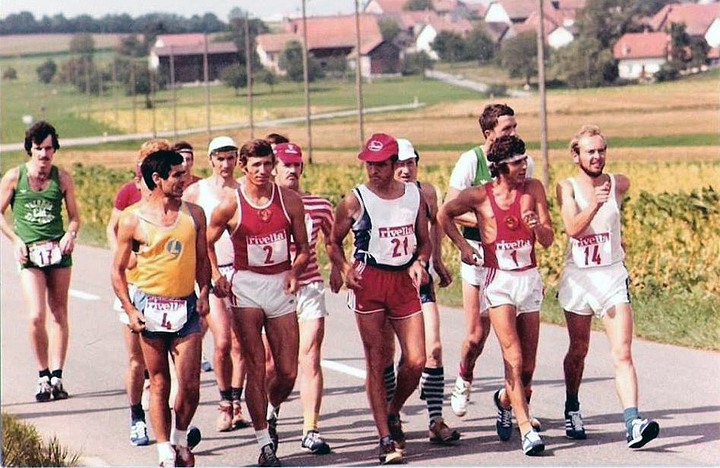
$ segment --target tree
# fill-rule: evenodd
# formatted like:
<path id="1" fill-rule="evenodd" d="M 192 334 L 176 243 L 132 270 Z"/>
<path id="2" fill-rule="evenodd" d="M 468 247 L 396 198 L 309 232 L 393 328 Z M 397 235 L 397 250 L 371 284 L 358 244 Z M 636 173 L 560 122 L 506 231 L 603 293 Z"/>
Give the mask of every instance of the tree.
<path id="1" fill-rule="evenodd" d="M 404 5 L 403 9 L 409 11 L 417 11 L 430 10 L 434 10 L 433 0 L 408 0 L 406 4 Z"/>
<path id="2" fill-rule="evenodd" d="M 477 26 L 471 30 L 466 39 L 467 59 L 477 60 L 479 64 L 485 64 L 494 60 L 498 48 L 483 26 Z"/>
<path id="3" fill-rule="evenodd" d="M 296 41 L 292 41 L 288 43 L 283 51 L 279 61 L 279 67 L 286 71 L 287 76 L 291 81 L 300 82 L 304 82 L 303 67 L 302 46 L 300 42 Z M 312 82 L 322 77 L 323 72 L 318 62 L 312 56 L 308 56 L 308 81 Z"/>
<path id="4" fill-rule="evenodd" d="M 69 45 L 70 53 L 79 55 L 83 60 L 92 60 L 95 50 L 95 43 L 92 34 L 84 33 L 74 34 Z"/>
<path id="5" fill-rule="evenodd" d="M 425 51 L 418 51 L 420 52 L 406 54 L 403 65 L 402 74 L 405 75 L 425 74 L 425 70 L 432 69 L 433 65 L 433 61 Z"/>
<path id="6" fill-rule="evenodd" d="M 502 67 L 506 69 L 511 77 L 521 77 L 525 79 L 525 83 L 529 86 L 531 78 L 537 75 L 537 35 L 535 31 L 525 31 L 512 38 L 508 39 L 504 41 L 500 51 L 500 59 Z"/>
<path id="7" fill-rule="evenodd" d="M 247 78 L 246 67 L 237 63 L 223 69 L 220 75 L 221 80 L 229 87 L 232 87 L 235 91 L 235 95 L 239 96 L 239 89 L 247 86 Z"/>
<path id="8" fill-rule="evenodd" d="M 256 47 L 255 39 L 259 34 L 263 34 L 269 32 L 267 25 L 260 19 L 248 18 L 245 11 L 235 6 L 229 13 L 230 33 L 228 39 L 233 41 L 238 48 L 239 62 L 243 66 L 246 62 L 246 42 L 245 40 L 246 20 L 250 38 L 250 58 L 253 70 L 263 69 L 259 57 L 255 51 Z"/>
<path id="9" fill-rule="evenodd" d="M 37 67 L 36 71 L 39 79 L 42 83 L 49 84 L 54 77 L 57 71 L 57 66 L 53 60 L 48 59 Z"/>
<path id="10" fill-rule="evenodd" d="M 393 41 L 397 36 L 400 33 L 401 29 L 397 22 L 391 19 L 387 18 L 383 18 L 378 21 L 378 26 L 380 29 L 383 40 L 389 42 Z"/>
<path id="11" fill-rule="evenodd" d="M 123 56 L 132 57 L 142 57 L 147 55 L 148 51 L 146 44 L 138 38 L 137 34 L 130 34 L 132 35 L 123 36 L 120 40 L 120 42 L 116 48 L 117 53 Z"/>
<path id="12" fill-rule="evenodd" d="M 264 69 L 259 72 L 259 77 L 260 81 L 261 81 L 269 86 L 271 90 L 271 95 L 274 91 L 274 85 L 278 83 L 278 78 L 276 74 L 271 70 L 267 69 Z"/>
<path id="13" fill-rule="evenodd" d="M 442 61 L 452 62 L 451 63 L 464 60 L 467 55 L 467 45 L 463 37 L 459 33 L 448 31 L 441 31 L 436 37 L 432 43 L 432 47 L 438 54 Z"/>

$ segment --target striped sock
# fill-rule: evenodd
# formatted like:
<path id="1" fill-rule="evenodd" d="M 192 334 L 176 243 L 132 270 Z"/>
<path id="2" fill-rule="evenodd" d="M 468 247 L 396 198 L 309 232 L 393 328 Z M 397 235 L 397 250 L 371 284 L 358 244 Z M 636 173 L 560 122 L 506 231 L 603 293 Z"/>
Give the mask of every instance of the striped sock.
<path id="1" fill-rule="evenodd" d="M 396 387 L 396 377 L 395 373 L 394 364 L 391 364 L 384 369 L 384 380 L 386 395 L 386 401 L 389 402 L 393 399 L 395 393 Z"/>
<path id="2" fill-rule="evenodd" d="M 427 405 L 428 413 L 430 421 L 442 417 L 442 411 L 444 388 L 444 368 L 424 368 L 420 381 L 421 393 L 421 398 L 425 400 Z"/>

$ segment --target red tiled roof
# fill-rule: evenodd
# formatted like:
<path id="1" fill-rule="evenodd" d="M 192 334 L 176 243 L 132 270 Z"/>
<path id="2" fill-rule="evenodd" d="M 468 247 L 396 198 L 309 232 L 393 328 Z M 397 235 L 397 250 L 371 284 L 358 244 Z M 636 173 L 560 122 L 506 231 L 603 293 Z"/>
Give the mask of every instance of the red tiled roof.
<path id="1" fill-rule="evenodd" d="M 290 33 L 279 33 L 277 34 L 261 34 L 256 37 L 256 43 L 266 52 L 274 53 L 281 52 L 285 49 L 286 44 L 292 40 L 302 42 L 302 37 L 296 34 Z"/>
<path id="2" fill-rule="evenodd" d="M 677 24 L 684 23 L 688 34 L 694 36 L 703 36 L 713 21 L 720 16 L 720 3 L 699 4 L 690 3 L 682 4 L 669 4 L 662 8 L 651 20 L 651 24 L 654 30 L 659 31 L 663 31 L 670 27 L 671 22 Z"/>
<path id="3" fill-rule="evenodd" d="M 427 24 L 439 18 L 439 16 L 434 10 L 424 10 L 422 11 L 404 11 L 397 14 L 391 15 L 391 17 L 396 18 L 402 29 L 409 29 L 419 24 Z"/>
<path id="4" fill-rule="evenodd" d="M 156 36 L 156 45 L 161 44 L 165 47 L 174 46 L 183 46 L 203 44 L 204 40 L 204 35 L 201 33 L 193 33 L 189 34 L 164 34 Z"/>
<path id="5" fill-rule="evenodd" d="M 204 54 L 204 44 L 200 43 L 201 44 L 179 45 L 178 46 L 158 47 L 154 48 L 154 51 L 157 56 L 168 56 L 172 55 L 176 56 L 185 55 L 200 55 Z M 234 42 L 208 42 L 208 54 L 238 53 L 238 49 Z"/>
<path id="6" fill-rule="evenodd" d="M 474 26 L 472 22 L 466 19 L 458 19 L 457 21 L 453 21 L 445 17 L 435 17 L 428 22 L 438 33 L 442 31 L 453 32 L 457 33 L 463 36 L 472 30 Z"/>
<path id="7" fill-rule="evenodd" d="M 409 0 L 374 0 L 380 6 L 384 13 L 398 13 L 403 11 L 405 6 Z"/>
<path id="8" fill-rule="evenodd" d="M 613 58 L 618 59 L 658 58 L 667 57 L 670 40 L 670 36 L 664 32 L 643 32 L 641 33 L 626 33 L 615 44 L 613 50 Z"/>
<path id="9" fill-rule="evenodd" d="M 527 18 L 532 12 L 537 10 L 537 0 L 499 0 L 496 2 L 502 6 L 511 19 L 522 18 Z"/>
<path id="10" fill-rule="evenodd" d="M 341 16 L 307 17 L 307 37 L 309 49 L 349 47 L 355 48 L 356 42 L 356 24 L 354 15 L 339 15 Z M 382 35 L 377 22 L 377 16 L 362 13 L 359 17 L 361 44 L 361 51 L 372 45 L 372 49 L 382 41 Z M 292 20 L 292 27 L 298 36 L 303 37 L 303 23 L 301 19 Z"/>

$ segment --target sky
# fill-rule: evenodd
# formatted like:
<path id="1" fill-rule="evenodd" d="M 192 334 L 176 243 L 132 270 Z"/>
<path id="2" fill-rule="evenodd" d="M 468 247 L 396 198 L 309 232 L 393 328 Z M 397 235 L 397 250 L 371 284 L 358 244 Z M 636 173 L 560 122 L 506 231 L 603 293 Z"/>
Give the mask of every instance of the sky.
<path id="1" fill-rule="evenodd" d="M 232 8 L 237 7 L 249 12 L 251 16 L 263 19 L 279 19 L 285 16 L 300 15 L 302 6 L 302 0 L 212 0 L 205 2 L 186 0 L 122 0 L 117 2 L 105 0 L 96 1 L 88 0 L 0 0 L 0 17 L 29 10 L 37 20 L 46 15 L 51 16 L 61 13 L 67 18 L 87 14 L 94 17 L 101 17 L 107 14 L 119 14 L 126 13 L 133 17 L 155 12 L 173 13 L 186 17 L 208 13 L 213 13 L 222 21 L 228 21 L 228 14 Z M 312 16 L 354 12 L 355 0 L 306 0 L 307 15 Z M 364 5 L 365 0 L 359 0 L 360 8 Z"/>

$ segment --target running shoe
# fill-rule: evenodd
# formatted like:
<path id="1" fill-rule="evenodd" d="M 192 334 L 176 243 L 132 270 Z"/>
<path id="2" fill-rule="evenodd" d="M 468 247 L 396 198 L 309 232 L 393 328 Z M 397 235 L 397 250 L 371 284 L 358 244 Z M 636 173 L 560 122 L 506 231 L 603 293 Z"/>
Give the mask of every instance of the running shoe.
<path id="1" fill-rule="evenodd" d="M 232 423 L 233 428 L 237 429 L 240 428 L 244 428 L 249 426 L 249 422 L 243 418 L 241 401 L 235 399 L 232 403 L 233 410 Z"/>
<path id="2" fill-rule="evenodd" d="M 329 445 L 322 439 L 317 431 L 308 431 L 301 441 L 301 447 L 306 450 L 314 454 L 322 455 L 330 453 L 331 450 Z"/>
<path id="3" fill-rule="evenodd" d="M 582 417 L 580 411 L 569 411 L 565 413 L 565 423 L 566 437 L 570 439 L 583 440 L 587 438 Z"/>
<path id="4" fill-rule="evenodd" d="M 631 422 L 631 432 L 627 433 L 627 439 L 628 447 L 634 449 L 639 449 L 658 436 L 660 429 L 659 425 L 657 422 L 650 420 L 637 418 Z"/>
<path id="5" fill-rule="evenodd" d="M 529 419 L 530 423 L 534 430 L 538 432 L 542 432 L 542 425 L 540 421 L 536 418 L 531 415 L 529 415 Z"/>
<path id="6" fill-rule="evenodd" d="M 277 430 L 277 418 L 274 414 L 271 418 L 267 419 L 268 431 L 271 439 L 273 443 L 273 447 L 276 452 L 279 445 L 279 438 Z"/>
<path id="7" fill-rule="evenodd" d="M 63 387 L 62 379 L 57 377 L 52 377 L 50 381 L 52 396 L 54 400 L 61 400 L 69 398 L 68 392 Z"/>
<path id="8" fill-rule="evenodd" d="M 404 433 L 402 428 L 402 424 L 400 419 L 399 414 L 389 414 L 387 420 L 388 426 L 392 440 L 394 441 L 396 445 L 399 450 L 404 450 L 406 443 L 406 437 Z"/>
<path id="9" fill-rule="evenodd" d="M 455 415 L 462 418 L 467 412 L 467 407 L 470 397 L 471 386 L 472 386 L 471 382 L 465 381 L 462 377 L 458 376 L 455 383 L 451 396 L 451 407 Z"/>
<path id="10" fill-rule="evenodd" d="M 225 400 L 221 400 L 218 405 L 218 409 L 219 413 L 218 418 L 216 424 L 216 430 L 219 432 L 225 432 L 233 430 L 233 407 L 232 402 Z"/>
<path id="11" fill-rule="evenodd" d="M 209 372 L 213 371 L 213 367 L 210 361 L 203 354 L 201 364 L 201 370 L 204 372 Z"/>
<path id="12" fill-rule="evenodd" d="M 496 429 L 500 440 L 505 441 L 510 440 L 512 433 L 512 408 L 503 408 L 500 402 L 500 396 L 501 392 L 504 392 L 504 389 L 500 389 L 495 392 L 493 399 L 497 409 L 497 414 Z"/>
<path id="13" fill-rule="evenodd" d="M 402 451 L 398 449 L 394 440 L 390 436 L 386 436 L 380 439 L 379 448 L 379 460 L 381 465 L 398 464 L 403 463 L 403 456 Z"/>
<path id="14" fill-rule="evenodd" d="M 37 389 L 35 396 L 37 402 L 46 402 L 50 400 L 52 395 L 52 388 L 50 384 L 50 380 L 47 376 L 43 376 L 38 379 Z"/>
<path id="15" fill-rule="evenodd" d="M 276 450 L 273 444 L 268 444 L 262 447 L 258 460 L 258 465 L 261 467 L 270 467 L 281 466 L 280 460 L 278 458 L 275 451 Z"/>
<path id="16" fill-rule="evenodd" d="M 178 446 L 175 447 L 176 451 L 175 466 L 178 467 L 195 467 L 195 457 L 189 447 L 182 447 Z"/>
<path id="17" fill-rule="evenodd" d="M 130 431 L 130 441 L 131 445 L 136 446 L 145 446 L 149 444 L 148 431 L 146 421 L 141 419 L 137 419 L 132 421 Z"/>
<path id="18" fill-rule="evenodd" d="M 187 433 L 187 441 L 189 449 L 193 449 L 201 442 L 202 438 L 201 432 L 197 427 L 193 426 L 189 426 Z"/>
<path id="19" fill-rule="evenodd" d="M 436 418 L 430 423 L 429 430 L 429 439 L 431 443 L 452 445 L 452 444 L 460 439 L 460 433 L 456 430 L 450 429 L 445 422 L 443 418 Z"/>
<path id="20" fill-rule="evenodd" d="M 522 449 L 525 455 L 532 456 L 537 455 L 544 451 L 545 446 L 542 440 L 537 432 L 533 429 L 532 429 L 522 437 Z"/>

